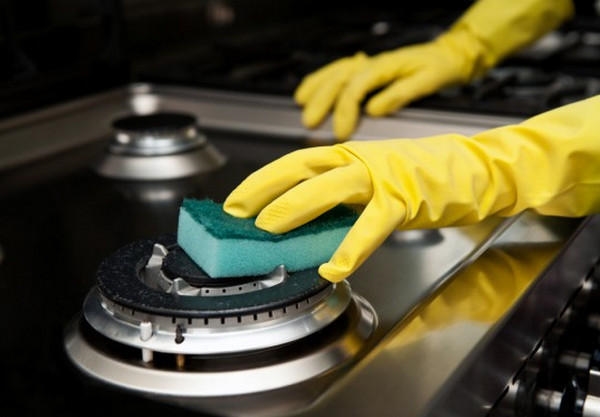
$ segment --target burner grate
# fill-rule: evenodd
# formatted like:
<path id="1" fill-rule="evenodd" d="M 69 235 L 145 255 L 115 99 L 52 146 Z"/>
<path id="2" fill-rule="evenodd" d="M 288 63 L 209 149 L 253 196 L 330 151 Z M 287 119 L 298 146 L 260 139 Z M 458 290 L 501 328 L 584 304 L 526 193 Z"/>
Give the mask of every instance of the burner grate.
<path id="1" fill-rule="evenodd" d="M 303 302 L 333 285 L 318 275 L 316 268 L 291 273 L 286 277 L 282 274 L 278 274 L 256 277 L 251 281 L 235 278 L 221 280 L 208 278 L 202 281 L 211 285 L 202 288 L 209 291 L 211 296 L 181 296 L 176 291 L 168 292 L 166 288 L 178 279 L 170 280 L 163 272 L 163 261 L 168 258 L 163 250 L 167 248 L 176 248 L 174 235 L 160 237 L 157 241 L 145 240 L 134 242 L 122 248 L 104 260 L 100 265 L 97 272 L 98 287 L 104 297 L 118 304 L 136 311 L 167 316 L 199 318 L 212 317 L 236 317 L 242 315 L 262 313 Z M 198 289 L 187 282 L 184 275 L 179 283 L 180 288 L 193 294 Z M 255 283 L 258 290 L 246 291 L 234 291 L 226 296 L 221 292 L 228 289 L 255 287 Z M 172 260 L 168 263 L 173 270 Z M 200 272 L 192 277 L 197 278 Z M 148 279 L 148 274 L 154 277 Z M 220 296 L 214 293 L 220 291 Z"/>

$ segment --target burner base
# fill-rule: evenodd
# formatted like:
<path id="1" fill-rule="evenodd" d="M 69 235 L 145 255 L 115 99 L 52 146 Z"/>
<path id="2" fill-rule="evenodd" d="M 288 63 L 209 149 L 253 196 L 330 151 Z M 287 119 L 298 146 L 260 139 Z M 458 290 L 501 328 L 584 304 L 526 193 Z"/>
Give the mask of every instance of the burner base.
<path id="1" fill-rule="evenodd" d="M 368 341 L 377 323 L 375 312 L 369 304 L 359 296 L 354 295 L 348 308 L 336 321 L 326 328 L 299 341 L 281 346 L 243 353 L 212 355 L 193 355 L 170 353 L 158 353 L 152 362 L 145 362 L 140 350 L 114 341 L 97 332 L 81 317 L 75 318 L 66 330 L 64 344 L 68 357 L 85 375 L 117 387 L 176 401 L 180 404 L 198 404 L 201 409 L 204 401 L 217 401 L 231 396 L 251 395 L 284 388 L 310 381 L 331 377 L 332 372 L 341 371 L 345 365 L 358 360 L 366 350 Z M 236 401 L 219 401 L 221 405 L 235 403 Z M 272 401 L 278 397 L 270 395 Z M 260 407 L 266 406 L 263 402 Z"/>
<path id="2" fill-rule="evenodd" d="M 107 153 L 100 158 L 94 166 L 95 171 L 102 176 L 110 178 L 126 180 L 138 180 L 145 181 L 178 179 L 216 170 L 225 164 L 226 159 L 212 144 L 206 143 L 200 147 L 183 153 L 157 156 L 138 156 Z"/>

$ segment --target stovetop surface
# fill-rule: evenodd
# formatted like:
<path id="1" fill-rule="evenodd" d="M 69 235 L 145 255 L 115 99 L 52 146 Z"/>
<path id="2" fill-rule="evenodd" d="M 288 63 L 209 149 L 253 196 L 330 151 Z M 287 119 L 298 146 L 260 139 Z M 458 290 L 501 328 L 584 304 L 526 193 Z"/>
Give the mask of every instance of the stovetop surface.
<path id="1" fill-rule="evenodd" d="M 149 415 L 188 415 L 184 410 L 137 400 L 124 393 L 116 394 L 101 387 L 83 383 L 66 360 L 62 347 L 64 326 L 80 308 L 85 295 L 95 283 L 95 271 L 101 260 L 118 248 L 132 241 L 172 233 L 176 230 L 178 207 L 184 195 L 207 197 L 220 201 L 246 175 L 266 161 L 297 147 L 294 143 L 270 144 L 262 149 L 256 137 L 236 138 L 253 142 L 254 151 L 248 159 L 243 158 L 247 153 L 231 153 L 226 133 L 217 140 L 221 149 L 238 160 L 216 176 L 209 174 L 186 180 L 177 180 L 151 184 L 117 181 L 99 177 L 89 166 L 104 146 L 104 142 L 61 154 L 47 164 L 28 166 L 5 175 L 2 183 L 16 185 L 8 179 L 14 175 L 24 181 L 31 180 L 30 184 L 18 186 L 0 196 L 0 244 L 4 256 L 0 263 L 0 310 L 3 316 L 2 365 L 6 390 L 1 410 L 3 415 L 126 415 L 134 413 Z"/>
<path id="2" fill-rule="evenodd" d="M 63 331 L 80 310 L 86 294 L 94 286 L 96 267 L 111 253 L 133 241 L 175 232 L 178 209 L 183 197 L 210 198 L 220 202 L 249 173 L 277 157 L 300 147 L 330 143 L 330 132 L 323 128 L 314 134 L 301 129 L 298 111 L 284 99 L 228 95 L 215 92 L 154 86 L 134 86 L 128 89 L 94 97 L 23 118 L 6 121 L 0 128 L 5 149 L 0 184 L 1 307 L 5 340 L 1 345 L 4 373 L 9 392 L 1 406 L 4 415 L 94 415 L 144 413 L 150 415 L 201 415 L 204 410 L 220 410 L 218 406 L 196 409 L 194 413 L 178 406 L 170 406 L 83 379 L 66 358 L 63 348 Z M 489 333 L 495 322 L 459 319 L 444 324 L 428 337 L 414 339 L 414 333 L 403 333 L 401 325 L 420 303 L 439 290 L 450 277 L 481 256 L 496 242 L 521 247 L 548 245 L 555 256 L 579 226 L 579 220 L 523 218 L 505 220 L 493 219 L 474 226 L 427 231 L 395 232 L 349 281 L 354 291 L 370 303 L 380 319 L 359 366 L 344 369 L 317 392 L 310 383 L 302 387 L 301 397 L 293 388 L 283 393 L 309 416 L 334 415 L 353 409 L 361 414 L 374 409 L 378 415 L 392 415 L 401 404 L 410 404 L 406 415 L 423 415 L 470 353 Z M 110 136 L 110 123 L 116 116 L 147 110 L 193 111 L 207 137 L 229 160 L 218 170 L 186 179 L 165 181 L 124 181 L 99 177 L 90 166 L 103 153 Z M 385 137 L 395 131 L 431 132 L 450 128 L 472 132 L 504 121 L 494 118 L 478 120 L 479 125 L 445 114 L 418 112 L 406 112 L 404 117 L 369 121 L 362 128 L 363 137 Z M 386 387 L 401 386 L 400 393 L 387 392 L 385 403 L 374 400 L 381 394 L 374 381 L 385 381 Z M 504 289 L 512 298 L 525 289 L 508 286 Z M 525 281 L 535 279 L 542 269 L 530 269 Z M 19 164 L 6 162 L 12 156 Z M 435 357 L 436 367 L 427 366 Z M 35 144 L 44 155 L 36 154 Z M 453 345 L 451 353 L 445 347 Z"/>

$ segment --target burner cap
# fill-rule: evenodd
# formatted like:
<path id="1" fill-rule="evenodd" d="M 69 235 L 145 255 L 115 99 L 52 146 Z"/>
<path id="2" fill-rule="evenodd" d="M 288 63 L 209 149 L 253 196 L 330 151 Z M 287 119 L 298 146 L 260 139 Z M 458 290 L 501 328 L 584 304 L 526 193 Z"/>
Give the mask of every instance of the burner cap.
<path id="1" fill-rule="evenodd" d="M 241 285 L 255 281 L 260 277 L 246 277 L 220 278 L 216 279 L 212 278 L 189 257 L 180 246 L 169 247 L 169 250 L 162 263 L 162 270 L 167 278 L 173 279 L 181 278 L 193 287 L 224 287 L 236 285 Z"/>
<path id="2" fill-rule="evenodd" d="M 124 117 L 113 122 L 113 128 L 119 131 L 134 133 L 153 131 L 159 132 L 168 131 L 174 131 L 186 129 L 196 126 L 196 118 L 192 115 L 181 113 L 170 113 L 165 112 L 156 114 L 142 115 L 135 115 Z"/>

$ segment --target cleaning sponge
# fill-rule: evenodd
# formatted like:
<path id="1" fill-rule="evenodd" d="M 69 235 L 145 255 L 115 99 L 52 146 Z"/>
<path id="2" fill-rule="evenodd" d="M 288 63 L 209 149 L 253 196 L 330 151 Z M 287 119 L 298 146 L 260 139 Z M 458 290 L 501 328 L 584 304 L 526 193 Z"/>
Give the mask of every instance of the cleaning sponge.
<path id="1" fill-rule="evenodd" d="M 344 206 L 339 206 L 325 213 L 316 219 L 296 229 L 284 234 L 272 234 L 257 228 L 254 224 L 255 219 L 242 219 L 231 216 L 222 210 L 222 204 L 209 200 L 185 199 L 180 207 L 177 238 L 178 244 L 198 266 L 213 278 L 259 275 L 268 273 L 280 265 L 284 265 L 289 272 L 311 268 L 328 261 L 331 256 L 358 217 L 354 211 Z"/>

